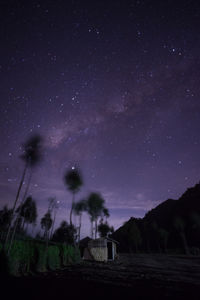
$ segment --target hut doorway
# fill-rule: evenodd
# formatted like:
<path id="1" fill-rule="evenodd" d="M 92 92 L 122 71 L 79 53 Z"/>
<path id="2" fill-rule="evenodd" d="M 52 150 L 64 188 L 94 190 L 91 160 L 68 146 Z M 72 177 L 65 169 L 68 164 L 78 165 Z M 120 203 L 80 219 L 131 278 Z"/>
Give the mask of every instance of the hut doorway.
<path id="1" fill-rule="evenodd" d="M 108 254 L 108 258 L 109 260 L 113 260 L 113 255 L 112 242 L 107 242 Z"/>

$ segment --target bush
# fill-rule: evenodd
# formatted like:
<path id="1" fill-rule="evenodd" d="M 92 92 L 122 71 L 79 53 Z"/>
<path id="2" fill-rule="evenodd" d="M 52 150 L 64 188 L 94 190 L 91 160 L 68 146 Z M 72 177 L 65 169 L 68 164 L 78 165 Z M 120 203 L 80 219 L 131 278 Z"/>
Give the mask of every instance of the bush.
<path id="1" fill-rule="evenodd" d="M 79 249 L 77 249 L 70 245 L 66 245 L 64 244 L 60 246 L 60 250 L 62 265 L 65 266 L 66 266 L 72 263 L 78 262 L 80 259 L 80 254 Z"/>
<path id="2" fill-rule="evenodd" d="M 34 241 L 14 241 L 10 253 L 9 257 L 7 257 L 6 253 L 3 249 L 0 243 L 0 272 L 4 274 L 8 274 L 16 276 L 24 275 L 33 271 L 40 272 L 44 272 L 48 270 L 48 269 L 53 270 L 59 269 L 62 266 L 66 266 L 69 264 L 78 262 L 80 258 L 80 254 L 78 249 L 70 245 L 49 245 L 47 250 L 45 243 L 41 243 Z"/>
<path id="3" fill-rule="evenodd" d="M 48 268 L 51 270 L 59 269 L 61 264 L 60 261 L 60 252 L 59 247 L 55 246 L 50 246 L 48 247 L 47 260 Z"/>
<path id="4" fill-rule="evenodd" d="M 32 244 L 30 243 L 22 241 L 14 241 L 14 242 L 11 249 L 9 257 L 9 265 L 10 273 L 15 276 L 17 276 L 21 274 L 25 274 L 30 272 L 30 268 L 34 255 L 34 249 Z"/>

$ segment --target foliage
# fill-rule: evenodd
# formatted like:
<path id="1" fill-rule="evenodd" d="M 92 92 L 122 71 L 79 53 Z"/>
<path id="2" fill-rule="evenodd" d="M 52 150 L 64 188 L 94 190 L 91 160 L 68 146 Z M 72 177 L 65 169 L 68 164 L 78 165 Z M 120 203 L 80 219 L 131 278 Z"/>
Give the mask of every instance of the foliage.
<path id="1" fill-rule="evenodd" d="M 17 211 L 23 219 L 24 221 L 24 223 L 30 224 L 34 224 L 36 222 L 37 216 L 37 209 L 35 199 L 34 201 L 30 195 L 25 201 L 23 204 L 18 207 Z"/>
<path id="2" fill-rule="evenodd" d="M 84 199 L 83 199 L 79 201 L 75 203 L 74 202 L 73 208 L 73 212 L 74 210 L 75 215 L 79 216 L 79 223 L 77 235 L 78 235 L 78 243 L 80 240 L 81 224 L 82 213 L 87 210 L 87 201 Z"/>
<path id="3" fill-rule="evenodd" d="M 7 206 L 4 206 L 2 210 L 0 210 L 0 231 L 6 231 L 10 223 L 12 214 L 12 210 L 7 208 Z"/>
<path id="4" fill-rule="evenodd" d="M 41 158 L 41 144 L 42 140 L 41 136 L 37 135 L 35 135 L 28 139 L 26 143 L 22 145 L 23 151 L 23 155 L 22 153 L 21 157 L 25 162 L 25 164 L 21 179 L 19 185 L 14 203 L 13 205 L 11 217 L 8 228 L 6 236 L 5 243 L 7 243 L 8 242 L 11 230 L 12 222 L 14 215 L 17 203 L 18 202 L 22 187 L 24 180 L 25 179 L 28 167 L 32 167 L 38 164 Z M 15 233 L 15 229 L 12 233 L 12 235 L 9 248 L 8 247 L 8 252 L 10 251 L 14 237 Z M 26 192 L 27 193 L 29 186 L 30 182 L 29 180 Z M 16 221 L 15 228 L 17 227 L 17 223 Z"/>
<path id="5" fill-rule="evenodd" d="M 106 221 L 105 223 L 101 222 L 98 226 L 98 231 L 100 235 L 100 237 L 107 237 L 109 233 L 113 233 L 114 232 L 114 228 L 109 226 L 109 225 Z"/>
<path id="6" fill-rule="evenodd" d="M 81 172 L 76 169 L 72 170 L 67 171 L 64 177 L 64 179 L 65 183 L 69 190 L 70 191 L 74 193 L 78 192 L 80 188 L 83 184 L 83 181 L 80 173 Z"/>
<path id="7" fill-rule="evenodd" d="M 72 225 L 72 216 L 75 198 L 75 193 L 77 193 L 82 185 L 83 185 L 83 182 L 82 177 L 79 170 L 75 169 L 67 171 L 64 177 L 64 181 L 69 191 L 72 192 L 72 200 L 70 212 L 70 217 L 69 215 L 70 221 L 70 225 Z"/>
<path id="8" fill-rule="evenodd" d="M 59 247 L 54 245 L 55 246 L 49 246 L 48 248 L 47 259 L 47 263 L 48 267 L 50 270 L 54 270 L 59 269 L 61 265 L 60 258 L 60 252 Z"/>
<path id="9" fill-rule="evenodd" d="M 60 247 L 61 259 L 62 265 L 65 266 L 69 265 L 70 263 L 74 263 L 79 262 L 80 258 L 80 254 L 79 250 L 71 245 L 62 244 Z"/>
<path id="10" fill-rule="evenodd" d="M 69 224 L 65 221 L 62 221 L 59 227 L 59 228 L 56 229 L 53 235 L 52 241 L 53 240 L 55 242 L 66 243 L 70 245 L 73 245 L 75 241 L 76 237 L 76 230 L 74 226 Z"/>
<path id="11" fill-rule="evenodd" d="M 44 238 L 45 236 L 48 240 L 48 234 L 53 222 L 53 220 L 52 220 L 50 211 L 48 211 L 43 217 L 41 220 L 41 226 L 43 230 L 44 228 Z"/>
<path id="12" fill-rule="evenodd" d="M 42 139 L 40 135 L 35 135 L 31 137 L 22 145 L 23 147 L 23 153 L 21 156 L 21 158 L 30 164 L 30 166 L 35 166 L 41 159 L 41 147 Z"/>
<path id="13" fill-rule="evenodd" d="M 25 274 L 29 272 L 30 272 L 30 266 L 31 266 L 34 254 L 34 250 L 31 242 L 29 243 L 21 241 L 15 241 L 11 249 L 9 257 L 9 266 L 10 272 L 12 275 L 16 275 Z"/>
<path id="14" fill-rule="evenodd" d="M 86 211 L 87 207 L 87 201 L 83 199 L 79 201 L 75 203 L 74 202 L 73 209 L 76 215 L 80 216 L 82 213 L 82 212 Z"/>
<path id="15" fill-rule="evenodd" d="M 97 193 L 93 192 L 88 196 L 87 203 L 87 211 L 90 217 L 91 223 L 91 235 L 93 239 L 93 222 L 95 222 L 95 238 L 97 237 L 97 233 L 98 227 L 97 222 L 99 217 L 101 217 L 104 212 L 107 216 L 109 214 L 107 209 L 105 209 L 104 205 L 105 201 L 102 197 L 100 193 Z"/>
<path id="16" fill-rule="evenodd" d="M 17 241 L 15 240 L 9 256 L 9 258 L 0 243 L 0 272 L 5 274 L 7 271 L 10 275 L 17 276 L 24 275 L 28 273 L 36 271 L 39 272 L 44 272 L 48 270 L 48 269 L 53 270 L 59 269 L 61 267 L 69 264 L 78 262 L 80 258 L 79 250 L 72 246 L 59 244 L 51 245 L 47 249 L 46 245 L 42 242 L 38 242 L 33 240 L 27 241 Z"/>

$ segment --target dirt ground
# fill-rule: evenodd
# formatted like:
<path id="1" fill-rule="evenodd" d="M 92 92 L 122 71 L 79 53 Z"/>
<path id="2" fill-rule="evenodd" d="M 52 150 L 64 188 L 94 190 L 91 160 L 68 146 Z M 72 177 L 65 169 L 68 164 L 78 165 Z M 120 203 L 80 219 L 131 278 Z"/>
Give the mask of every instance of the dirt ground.
<path id="1" fill-rule="evenodd" d="M 112 298 L 145 299 L 200 299 L 200 257 L 190 256 L 185 256 L 137 254 L 120 254 L 119 259 L 113 262 L 103 263 L 99 263 L 84 261 L 79 264 L 70 266 L 58 271 L 50 271 L 46 273 L 34 274 L 24 278 L 14 279 L 10 279 L 15 289 L 21 296 L 29 294 L 28 299 L 57 299 L 61 297 L 66 300 L 70 294 L 73 295 L 73 299 L 89 299 L 100 298 L 107 296 Z"/>

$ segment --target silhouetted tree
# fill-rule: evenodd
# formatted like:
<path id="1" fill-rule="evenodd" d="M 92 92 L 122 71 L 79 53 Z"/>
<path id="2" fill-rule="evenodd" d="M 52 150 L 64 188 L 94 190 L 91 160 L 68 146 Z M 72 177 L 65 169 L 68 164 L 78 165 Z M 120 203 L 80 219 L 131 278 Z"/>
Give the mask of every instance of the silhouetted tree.
<path id="1" fill-rule="evenodd" d="M 104 207 L 102 210 L 101 217 L 101 222 L 104 222 L 104 218 L 105 218 L 105 222 L 106 224 L 107 220 L 109 217 L 110 216 L 108 208 Z"/>
<path id="2" fill-rule="evenodd" d="M 26 231 L 27 232 L 28 223 L 29 224 L 35 224 L 37 216 L 37 210 L 35 201 L 33 200 L 31 196 L 29 196 L 23 204 L 21 204 L 16 211 L 18 214 L 14 224 L 14 227 L 12 233 L 11 238 L 8 249 L 8 255 L 10 251 L 11 248 L 17 228 L 20 232 L 20 226 L 19 221 L 22 225 L 22 231 L 24 234 L 24 226 L 25 222 L 27 224 Z M 23 217 L 23 222 L 22 220 Z"/>
<path id="3" fill-rule="evenodd" d="M 105 209 L 104 205 L 105 201 L 99 193 L 91 193 L 88 198 L 87 201 L 87 211 L 90 216 L 91 226 L 91 236 L 93 239 L 93 222 L 95 222 L 95 238 L 97 237 L 97 233 L 98 225 L 97 227 L 98 219 L 102 214 L 104 207 Z"/>
<path id="4" fill-rule="evenodd" d="M 12 210 L 7 208 L 6 204 L 1 211 L 0 209 L 0 224 L 1 238 L 3 239 L 5 233 L 8 229 L 10 222 L 11 222 Z"/>
<path id="5" fill-rule="evenodd" d="M 160 239 L 161 244 L 163 247 L 164 252 L 167 253 L 167 245 L 169 236 L 169 232 L 166 230 L 162 228 L 158 228 L 159 239 Z"/>
<path id="6" fill-rule="evenodd" d="M 66 185 L 68 189 L 72 194 L 72 201 L 70 213 L 70 225 L 72 225 L 72 215 L 75 198 L 75 194 L 79 191 L 83 183 L 81 175 L 79 170 L 74 169 L 72 170 L 67 171 L 64 177 L 64 180 Z"/>
<path id="7" fill-rule="evenodd" d="M 81 225 L 82 213 L 87 210 L 87 201 L 83 199 L 84 200 L 81 200 L 76 203 L 74 203 L 74 207 L 73 208 L 74 212 L 78 217 L 79 215 L 79 219 L 78 234 L 78 243 L 80 240 Z"/>
<path id="8" fill-rule="evenodd" d="M 128 238 L 129 248 L 132 253 L 133 248 L 134 246 L 135 252 L 138 252 L 138 249 L 142 241 L 142 239 L 140 231 L 135 221 L 134 223 L 133 221 L 132 226 L 129 227 L 128 232 Z"/>
<path id="9" fill-rule="evenodd" d="M 12 222 L 14 216 L 15 210 L 19 197 L 21 190 L 26 174 L 28 167 L 32 168 L 33 167 L 38 164 L 38 163 L 41 159 L 41 144 L 42 140 L 41 136 L 37 135 L 35 135 L 28 139 L 26 143 L 22 145 L 23 149 L 23 153 L 21 156 L 25 163 L 24 168 L 20 182 L 17 192 L 15 200 L 13 205 L 12 212 L 11 220 L 9 226 L 6 238 L 5 245 L 7 241 L 8 241 L 10 233 Z"/>
<path id="10" fill-rule="evenodd" d="M 150 235 L 151 237 L 150 232 L 150 228 L 149 223 L 145 220 L 144 220 L 142 225 L 143 229 L 143 233 L 144 247 L 146 252 L 149 253 L 151 252 Z"/>
<path id="11" fill-rule="evenodd" d="M 106 237 L 109 235 L 107 234 L 112 234 L 114 232 L 114 228 L 109 226 L 109 225 L 106 221 L 105 223 L 101 222 L 100 223 L 98 226 L 98 231 L 100 235 L 100 237 Z"/>
<path id="12" fill-rule="evenodd" d="M 29 196 L 26 200 L 23 206 L 22 207 L 22 215 L 24 218 L 26 224 L 28 225 L 29 224 L 33 224 L 31 225 L 35 224 L 37 217 L 37 208 L 35 200 L 31 199 L 33 198 Z"/>
<path id="13" fill-rule="evenodd" d="M 64 243 L 73 245 L 75 241 L 76 237 L 76 230 L 74 226 L 69 224 L 65 221 L 62 221 L 59 227 L 59 228 L 56 229 L 53 235 L 52 240 L 56 242 Z"/>
<path id="14" fill-rule="evenodd" d="M 183 219 L 179 216 L 178 216 L 174 219 L 174 223 L 173 224 L 175 229 L 176 229 L 180 236 L 182 243 L 185 254 L 189 255 L 189 250 L 188 245 L 185 234 L 185 223 Z"/>
<path id="15" fill-rule="evenodd" d="M 158 225 L 156 221 L 155 220 L 151 223 L 150 224 L 150 229 L 152 237 L 152 240 L 154 244 L 154 247 L 157 253 L 158 250 L 159 254 L 161 252 L 160 239 L 160 234 Z"/>

